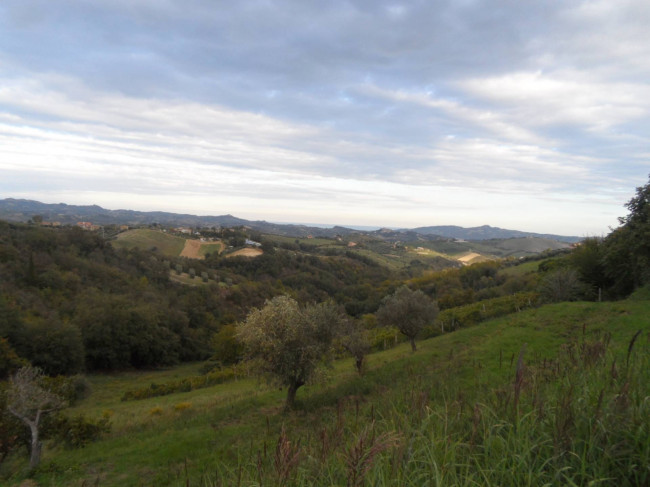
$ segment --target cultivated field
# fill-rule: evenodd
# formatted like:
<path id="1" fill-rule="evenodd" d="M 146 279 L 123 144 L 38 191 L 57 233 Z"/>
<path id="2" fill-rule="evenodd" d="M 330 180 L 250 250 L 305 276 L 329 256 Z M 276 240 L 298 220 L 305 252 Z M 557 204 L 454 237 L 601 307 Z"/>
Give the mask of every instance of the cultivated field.
<path id="1" fill-rule="evenodd" d="M 117 248 L 139 248 L 143 250 L 149 250 L 154 249 L 163 255 L 171 257 L 179 256 L 185 245 L 185 239 L 156 230 L 142 229 L 135 229 L 118 234 L 117 238 L 110 243 Z"/>
<path id="2" fill-rule="evenodd" d="M 119 248 L 139 248 L 145 250 L 150 250 L 154 249 L 161 254 L 170 257 L 186 257 L 196 259 L 204 259 L 207 253 L 223 251 L 224 246 L 222 242 L 203 242 L 193 239 L 186 239 L 157 230 L 141 229 L 134 229 L 118 234 L 117 239 L 111 242 L 114 247 Z"/>
<path id="3" fill-rule="evenodd" d="M 222 242 L 204 242 L 197 240 L 188 240 L 185 241 L 185 245 L 180 255 L 182 257 L 186 257 L 196 259 L 204 259 L 206 254 L 207 253 L 216 252 L 220 253 L 223 249 L 223 245 Z"/>

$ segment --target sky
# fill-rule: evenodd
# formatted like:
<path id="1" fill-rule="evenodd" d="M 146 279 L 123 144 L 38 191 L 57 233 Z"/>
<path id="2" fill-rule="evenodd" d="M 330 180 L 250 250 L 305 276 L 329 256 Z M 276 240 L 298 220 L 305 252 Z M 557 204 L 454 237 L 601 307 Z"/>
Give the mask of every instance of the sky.
<path id="1" fill-rule="evenodd" d="M 650 175 L 650 3 L 646 0 L 501 0 L 357 1 L 193 0 L 1 0 L 0 5 L 0 198 L 26 198 L 48 203 L 97 204 L 106 208 L 234 216 L 255 220 L 409 228 L 432 225 L 491 226 L 543 233 L 583 236 L 605 236 L 627 212 L 624 205 Z"/>

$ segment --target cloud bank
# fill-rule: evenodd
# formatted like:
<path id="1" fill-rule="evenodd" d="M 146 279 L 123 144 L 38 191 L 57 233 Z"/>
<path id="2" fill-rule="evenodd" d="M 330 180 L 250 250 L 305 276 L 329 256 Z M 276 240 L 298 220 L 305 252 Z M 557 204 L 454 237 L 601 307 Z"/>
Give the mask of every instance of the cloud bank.
<path id="1" fill-rule="evenodd" d="M 230 213 L 246 218 L 283 221 L 402 226 L 453 224 L 468 226 L 486 224 L 532 231 L 585 235 L 606 234 L 637 186 L 644 184 L 650 171 L 650 46 L 647 35 L 650 6 L 644 1 L 525 2 L 464 0 L 440 2 L 284 1 L 64 1 L 9 0 L 0 4 L 0 196 L 32 198 L 47 202 L 96 203 L 106 207 L 216 214 Z"/>

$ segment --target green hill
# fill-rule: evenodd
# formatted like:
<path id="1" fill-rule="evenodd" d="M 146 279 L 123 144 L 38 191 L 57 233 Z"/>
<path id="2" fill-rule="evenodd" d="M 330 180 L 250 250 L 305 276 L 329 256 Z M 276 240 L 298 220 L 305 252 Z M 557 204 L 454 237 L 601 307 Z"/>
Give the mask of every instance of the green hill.
<path id="1" fill-rule="evenodd" d="M 114 429 L 105 439 L 79 450 L 50 449 L 44 452 L 43 465 L 34 477 L 38 485 L 164 486 L 269 485 L 605 485 L 615 480 L 621 486 L 650 484 L 650 331 L 650 293 L 644 291 L 625 301 L 606 303 L 561 303 L 521 312 L 421 342 L 417 354 L 409 353 L 407 343 L 370 356 L 365 376 L 356 376 L 350 358 L 337 361 L 326 384 L 306 387 L 298 393 L 298 410 L 288 414 L 281 413 L 284 394 L 247 377 L 243 367 L 237 380 L 209 388 L 137 401 L 119 401 L 126 390 L 196 375 L 198 366 L 187 365 L 165 371 L 92 376 L 93 395 L 69 414 L 110 415 Z M 23 477 L 15 476 L 8 483 L 17 485 Z"/>

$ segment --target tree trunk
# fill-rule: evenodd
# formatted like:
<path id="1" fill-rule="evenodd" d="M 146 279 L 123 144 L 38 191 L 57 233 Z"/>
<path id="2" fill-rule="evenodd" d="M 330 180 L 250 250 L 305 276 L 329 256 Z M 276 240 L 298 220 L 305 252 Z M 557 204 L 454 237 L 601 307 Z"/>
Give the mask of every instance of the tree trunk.
<path id="1" fill-rule="evenodd" d="M 305 383 L 299 380 L 295 380 L 288 386 L 286 401 L 285 406 L 285 410 L 290 410 L 294 408 L 295 402 L 296 393 L 299 387 L 300 387 Z"/>
<path id="2" fill-rule="evenodd" d="M 39 436 L 38 425 L 36 422 L 30 422 L 29 425 L 31 432 L 31 449 L 30 462 L 29 466 L 31 471 L 35 470 L 38 466 L 40 462 L 41 454 L 41 448 L 42 446 L 39 440 Z"/>
<path id="3" fill-rule="evenodd" d="M 411 343 L 412 352 L 415 352 L 417 349 L 414 337 L 410 337 L 410 345 Z"/>
<path id="4" fill-rule="evenodd" d="M 355 366 L 357 371 L 359 375 L 361 375 L 363 371 L 363 368 L 364 356 L 359 356 L 361 357 L 356 357 L 355 362 Z"/>

